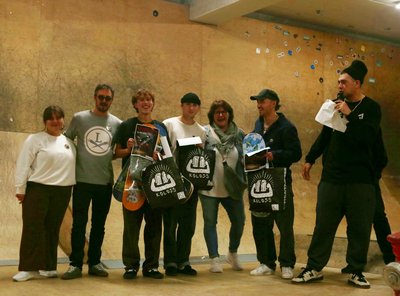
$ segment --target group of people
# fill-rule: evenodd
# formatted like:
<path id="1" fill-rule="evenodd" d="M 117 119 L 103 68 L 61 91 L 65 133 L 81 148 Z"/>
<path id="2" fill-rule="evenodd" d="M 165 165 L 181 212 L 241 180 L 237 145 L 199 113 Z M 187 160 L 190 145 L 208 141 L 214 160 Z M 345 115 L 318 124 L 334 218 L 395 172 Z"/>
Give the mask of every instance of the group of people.
<path id="1" fill-rule="evenodd" d="M 143 276 L 161 280 L 165 275 L 158 270 L 162 235 L 163 235 L 164 267 L 166 276 L 188 275 L 193 277 L 198 273 L 190 264 L 191 243 L 195 230 L 198 199 L 202 207 L 204 223 L 203 232 L 210 260 L 210 272 L 219 273 L 224 271 L 218 248 L 217 221 L 219 204 L 225 209 L 230 220 L 229 241 L 226 260 L 234 270 L 242 270 L 238 253 L 245 222 L 245 212 L 243 199 L 232 198 L 223 182 L 225 161 L 241 178 L 245 178 L 242 142 L 246 134 L 234 123 L 234 110 L 226 100 L 215 100 L 207 113 L 209 124 L 202 127 L 195 119 L 201 107 L 200 97 L 193 93 L 187 93 L 181 99 L 181 115 L 160 121 L 151 118 L 156 99 L 150 91 L 141 88 L 132 98 L 132 105 L 138 115 L 123 122 L 108 112 L 114 97 L 114 89 L 102 83 L 94 90 L 94 109 L 76 113 L 64 134 L 64 113 L 60 107 L 50 105 L 43 113 L 44 131 L 29 136 L 25 142 L 17 162 L 16 179 L 16 197 L 22 203 L 23 227 L 20 251 L 19 272 L 12 278 L 16 281 L 24 281 L 37 277 L 56 277 L 58 232 L 72 193 L 72 221 L 70 267 L 60 278 L 67 280 L 82 277 L 86 228 L 90 203 L 92 208 L 87 265 L 89 275 L 104 277 L 109 276 L 100 261 L 106 221 L 112 197 L 113 176 L 112 159 L 122 158 L 122 167 L 129 161 L 135 142 L 135 127 L 139 124 L 154 124 L 161 134 L 167 136 L 173 155 L 177 156 L 177 140 L 195 136 L 202 140 L 201 148 L 215 152 L 215 165 L 212 188 L 207 190 L 195 187 L 187 203 L 163 209 L 152 208 L 146 200 L 140 209 L 132 211 L 123 207 L 124 222 L 122 260 L 125 266 L 124 279 L 135 279 L 140 268 L 139 235 L 144 218 L 144 231 L 145 259 L 141 267 Z M 343 70 L 338 81 L 339 90 L 347 99 L 336 101 L 336 110 L 346 116 L 349 122 L 343 134 L 325 126 L 307 155 L 302 174 L 309 181 L 311 167 L 319 156 L 323 155 L 323 170 L 318 190 L 316 226 L 308 253 L 308 264 L 296 278 L 293 273 L 296 262 L 294 231 L 294 204 L 290 166 L 301 159 L 302 151 L 296 127 L 279 111 L 280 99 L 277 93 L 269 88 L 249 98 L 256 101 L 259 114 L 253 132 L 261 135 L 269 149 L 264 156 L 276 167 L 287 168 L 286 179 L 287 189 L 285 210 L 269 212 L 251 211 L 251 221 L 259 265 L 249 273 L 255 276 L 275 273 L 277 260 L 279 261 L 282 279 L 291 279 L 294 284 L 323 279 L 322 270 L 329 259 L 337 227 L 345 215 L 347 222 L 348 247 L 346 257 L 348 265 L 342 271 L 350 274 L 349 283 L 366 289 L 370 286 L 362 273 L 366 263 L 372 223 L 387 264 L 395 259 L 385 235 L 391 234 L 379 188 L 379 178 L 387 160 L 380 129 L 380 107 L 375 101 L 363 94 L 361 88 L 367 69 L 362 61 L 354 61 L 351 66 Z M 280 232 L 279 257 L 275 248 L 274 223 Z"/>

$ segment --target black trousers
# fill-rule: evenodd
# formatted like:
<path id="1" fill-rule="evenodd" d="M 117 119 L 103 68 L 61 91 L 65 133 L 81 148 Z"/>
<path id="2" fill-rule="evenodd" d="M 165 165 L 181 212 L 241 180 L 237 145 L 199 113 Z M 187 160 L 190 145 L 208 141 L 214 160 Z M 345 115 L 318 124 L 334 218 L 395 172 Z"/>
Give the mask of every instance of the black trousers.
<path id="1" fill-rule="evenodd" d="M 70 265 L 82 268 L 84 255 L 84 249 L 86 233 L 86 227 L 88 220 L 88 213 L 90 205 L 92 203 L 91 226 L 89 239 L 88 258 L 88 265 L 91 266 L 100 263 L 102 243 L 104 239 L 106 219 L 109 211 L 111 202 L 112 186 L 111 184 L 105 185 L 98 185 L 78 182 L 74 187 L 73 192 L 73 206 L 72 210 L 73 218 L 73 223 L 71 237 L 71 241 L 72 251 L 70 257 Z"/>
<path id="2" fill-rule="evenodd" d="M 294 211 L 293 194 L 291 188 L 288 188 L 288 193 L 285 211 L 272 212 L 266 217 L 258 217 L 251 215 L 253 230 L 253 236 L 255 241 L 257 253 L 257 258 L 260 263 L 266 265 L 275 271 L 277 255 L 275 244 L 275 238 L 273 230 L 274 222 L 275 222 L 280 233 L 280 247 L 278 260 L 281 267 L 290 267 L 294 268 L 296 262 L 294 233 L 293 229 L 294 219 Z"/>
<path id="3" fill-rule="evenodd" d="M 164 250 L 164 267 L 173 266 L 181 268 L 186 265 L 190 265 L 189 258 L 191 252 L 192 238 L 195 232 L 198 198 L 197 190 L 196 192 L 195 190 L 189 200 L 185 203 L 171 208 L 165 209 L 163 214 L 164 232 L 164 238 L 163 242 Z"/>
<path id="4" fill-rule="evenodd" d="M 19 271 L 57 270 L 57 252 L 60 227 L 70 200 L 71 194 L 72 186 L 57 186 L 45 185 L 32 182 L 28 182 L 26 192 L 25 198 L 22 204 L 22 212 L 23 228 L 20 247 L 20 252 Z"/>
<path id="5" fill-rule="evenodd" d="M 152 209 L 146 201 L 141 208 L 136 211 L 129 211 L 123 207 L 124 228 L 123 233 L 123 238 L 122 259 L 126 270 L 131 269 L 139 270 L 140 264 L 140 259 L 139 240 L 140 230 L 143 219 L 145 220 L 144 233 L 145 259 L 143 263 L 142 270 L 147 271 L 153 268 L 158 268 L 159 264 L 160 247 L 162 231 L 162 209 Z"/>
<path id="6" fill-rule="evenodd" d="M 348 242 L 346 258 L 349 273 L 362 272 L 367 262 L 367 257 L 370 240 L 370 236 L 375 208 L 375 188 L 373 184 L 333 184 L 325 182 L 320 182 L 318 189 L 318 196 L 316 212 L 316 222 L 311 243 L 308 252 L 308 258 L 307 267 L 320 271 L 328 263 L 337 229 L 343 217 L 346 217 L 347 223 L 347 236 Z"/>
<path id="7" fill-rule="evenodd" d="M 374 218 L 373 223 L 373 227 L 375 231 L 377 242 L 382 253 L 385 264 L 395 261 L 395 256 L 393 252 L 391 244 L 388 242 L 387 237 L 391 232 L 390 224 L 386 216 L 384 203 L 382 198 L 381 191 L 379 184 L 379 180 L 378 179 L 375 185 L 376 193 L 376 205 Z"/>

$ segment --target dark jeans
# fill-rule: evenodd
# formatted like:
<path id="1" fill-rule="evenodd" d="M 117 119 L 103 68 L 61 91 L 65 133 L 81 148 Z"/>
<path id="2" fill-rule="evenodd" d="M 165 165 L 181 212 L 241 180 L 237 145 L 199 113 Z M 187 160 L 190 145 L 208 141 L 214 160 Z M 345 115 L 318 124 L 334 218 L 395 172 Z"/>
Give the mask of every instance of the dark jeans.
<path id="1" fill-rule="evenodd" d="M 164 232 L 164 238 L 163 242 L 164 250 L 164 267 L 173 266 L 181 268 L 187 265 L 190 265 L 189 258 L 191 252 L 192 238 L 195 232 L 198 197 L 197 191 L 194 191 L 189 200 L 185 203 L 171 208 L 165 209 L 163 214 Z"/>
<path id="2" fill-rule="evenodd" d="M 57 253 L 60 227 L 70 200 L 72 186 L 57 186 L 45 185 L 32 182 L 28 182 L 26 192 L 25 198 L 22 204 L 22 210 L 23 228 L 21 240 L 20 251 L 19 271 L 57 270 Z"/>
<path id="3" fill-rule="evenodd" d="M 162 231 L 162 209 L 152 209 L 146 201 L 138 211 L 131 211 L 127 210 L 123 207 L 124 228 L 123 233 L 123 238 L 122 259 L 126 270 L 131 269 L 139 270 L 140 265 L 140 261 L 139 238 L 141 225 L 144 217 L 145 223 L 144 232 L 145 260 L 142 269 L 147 271 L 153 268 L 158 268 L 159 264 L 160 247 Z"/>
<path id="4" fill-rule="evenodd" d="M 83 183 L 78 182 L 74 187 L 73 192 L 73 206 L 72 210 L 73 218 L 73 223 L 71 237 L 72 252 L 70 256 L 70 265 L 82 268 L 83 263 L 86 228 L 88 220 L 88 213 L 91 202 L 92 204 L 91 227 L 89 238 L 88 259 L 88 265 L 91 266 L 100 263 L 101 253 L 101 249 L 104 237 L 106 220 L 110 207 L 111 202 L 112 184 L 102 185 Z"/>
<path id="5" fill-rule="evenodd" d="M 296 262 L 294 232 L 293 230 L 294 216 L 293 194 L 289 187 L 285 210 L 277 212 L 271 212 L 269 216 L 265 217 L 257 217 L 252 215 L 253 236 L 255 241 L 257 253 L 257 258 L 260 263 L 266 265 L 275 271 L 277 257 L 275 243 L 275 239 L 273 229 L 275 221 L 280 233 L 280 247 L 278 260 L 281 267 L 290 267 L 294 268 Z"/>
<path id="6" fill-rule="evenodd" d="M 387 237 L 391 232 L 390 225 L 386 216 L 384 203 L 383 201 L 378 179 L 375 185 L 376 193 L 376 205 L 374 218 L 373 225 L 375 232 L 378 244 L 382 253 L 385 264 L 395 261 L 395 256 L 393 252 L 391 244 L 388 242 Z"/>
<path id="7" fill-rule="evenodd" d="M 320 182 L 318 189 L 318 198 L 316 212 L 316 222 L 311 243 L 308 252 L 308 258 L 307 267 L 318 271 L 322 270 L 329 260 L 337 228 L 343 217 L 346 217 L 347 223 L 347 235 L 348 243 L 346 257 L 349 273 L 362 272 L 367 262 L 367 257 L 370 240 L 370 236 L 375 208 L 375 189 L 373 184 L 333 184 L 325 182 Z"/>

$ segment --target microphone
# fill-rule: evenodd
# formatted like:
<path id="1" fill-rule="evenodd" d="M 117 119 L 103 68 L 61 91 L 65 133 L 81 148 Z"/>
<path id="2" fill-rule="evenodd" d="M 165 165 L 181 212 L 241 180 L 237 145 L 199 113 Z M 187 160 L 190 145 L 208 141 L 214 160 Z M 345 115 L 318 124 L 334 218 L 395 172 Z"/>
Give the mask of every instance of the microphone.
<path id="1" fill-rule="evenodd" d="M 335 99 L 331 100 L 334 102 L 338 101 L 336 100 L 342 100 L 343 102 L 346 98 L 346 97 L 343 92 L 338 92 L 338 93 Z"/>

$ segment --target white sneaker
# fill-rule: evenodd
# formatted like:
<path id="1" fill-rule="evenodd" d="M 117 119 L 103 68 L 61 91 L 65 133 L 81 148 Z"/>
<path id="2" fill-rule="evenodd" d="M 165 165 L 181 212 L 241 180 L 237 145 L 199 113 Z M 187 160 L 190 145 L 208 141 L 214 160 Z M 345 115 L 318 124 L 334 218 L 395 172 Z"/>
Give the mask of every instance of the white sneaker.
<path id="1" fill-rule="evenodd" d="M 293 277 L 293 268 L 289 267 L 281 267 L 281 278 L 284 279 L 292 279 Z"/>
<path id="2" fill-rule="evenodd" d="M 238 271 L 244 270 L 243 269 L 239 262 L 237 253 L 233 253 L 229 252 L 226 258 L 227 263 L 229 263 L 232 267 L 233 270 Z"/>
<path id="3" fill-rule="evenodd" d="M 55 278 L 59 275 L 57 275 L 57 271 L 55 270 L 39 270 L 39 272 L 40 276 L 48 278 Z"/>
<path id="4" fill-rule="evenodd" d="M 266 265 L 264 264 L 260 264 L 259 266 L 250 272 L 250 275 L 257 276 L 266 275 L 270 275 L 274 273 L 274 270 L 270 268 Z"/>
<path id="5" fill-rule="evenodd" d="M 13 276 L 13 280 L 17 282 L 20 282 L 29 280 L 34 278 L 38 276 L 40 274 L 36 271 L 20 271 L 15 275 Z"/>
<path id="6" fill-rule="evenodd" d="M 211 266 L 209 270 L 210 272 L 215 273 L 221 273 L 223 272 L 223 268 L 220 262 L 220 261 L 219 257 L 216 257 L 211 259 Z"/>

